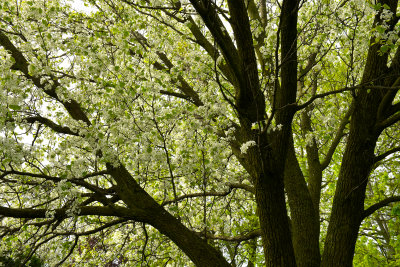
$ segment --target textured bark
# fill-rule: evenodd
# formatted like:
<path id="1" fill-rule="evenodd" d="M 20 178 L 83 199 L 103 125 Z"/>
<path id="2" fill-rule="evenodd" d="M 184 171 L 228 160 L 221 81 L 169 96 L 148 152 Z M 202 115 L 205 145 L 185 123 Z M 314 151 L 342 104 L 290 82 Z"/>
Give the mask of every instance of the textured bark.
<path id="1" fill-rule="evenodd" d="M 321 260 L 319 244 L 319 219 L 318 212 L 314 208 L 311 196 L 306 184 L 305 179 L 301 170 L 294 151 L 293 140 L 291 140 L 288 150 L 287 160 L 286 162 L 284 182 L 289 204 L 291 217 L 292 235 L 294 249 L 297 266 L 302 266 L 306 267 L 319 266 Z"/>
<path id="2" fill-rule="evenodd" d="M 307 159 L 309 176 L 308 181 L 308 187 L 314 207 L 317 212 L 317 217 L 319 217 L 319 209 L 321 192 L 322 174 L 323 169 L 322 168 L 319 157 L 319 153 L 317 143 L 313 137 L 312 143 L 306 145 Z M 301 115 L 301 127 L 304 132 L 312 132 L 311 121 L 309 117 L 305 111 Z M 308 111 L 308 109 L 305 110 Z"/>
<path id="3" fill-rule="evenodd" d="M 375 100 L 369 96 L 363 96 L 356 105 L 351 124 L 350 133 L 343 158 L 336 189 L 330 221 L 323 255 L 322 266 L 352 266 L 352 261 L 359 229 L 362 219 L 364 208 L 364 201 L 367 182 L 374 156 L 374 147 L 378 136 L 372 131 L 375 119 L 372 107 Z"/>
<path id="4" fill-rule="evenodd" d="M 284 185 L 283 180 L 288 144 L 291 137 L 291 124 L 294 113 L 294 107 L 289 105 L 295 102 L 297 87 L 297 23 L 298 1 L 294 0 L 287 0 L 282 2 L 281 17 L 281 46 L 282 56 L 281 79 L 281 85 L 276 93 L 276 123 L 283 126 L 281 130 L 271 134 L 267 137 L 260 136 L 262 142 L 259 142 L 261 160 L 262 173 L 259 172 L 255 179 L 256 199 L 259 210 L 260 225 L 263 235 L 263 243 L 266 262 L 266 266 L 296 266 L 295 258 L 291 235 L 287 216 L 286 205 L 284 195 Z"/>
<path id="5" fill-rule="evenodd" d="M 234 151 L 241 144 L 251 140 L 256 141 L 257 145 L 248 151 L 245 160 L 239 151 L 235 152 L 240 161 L 253 179 L 266 263 L 267 266 L 295 266 L 295 261 L 285 201 L 283 177 L 287 145 L 287 141 L 290 135 L 290 126 L 294 113 L 294 108 L 281 108 L 295 102 L 296 90 L 296 77 L 297 52 L 296 48 L 297 28 L 297 1 L 283 0 L 282 17 L 282 54 L 286 61 L 282 66 L 282 89 L 277 94 L 278 101 L 277 122 L 283 124 L 284 128 L 280 133 L 270 137 L 264 132 L 251 130 L 251 123 L 264 124 L 265 114 L 265 100 L 259 85 L 257 65 L 248 15 L 245 1 L 228 1 L 231 23 L 236 44 L 236 48 L 215 12 L 212 2 L 204 0 L 191 0 L 192 4 L 201 17 L 213 36 L 231 71 L 235 76 L 235 107 L 238 111 L 240 126 L 236 134 L 238 143 L 233 145 Z M 270 148 L 273 141 L 274 147 Z"/>
<path id="6" fill-rule="evenodd" d="M 382 108 L 381 103 L 384 97 L 387 92 L 379 90 L 361 90 L 355 94 L 354 103 L 354 111 L 350 125 L 350 131 L 346 146 L 338 179 L 324 250 L 322 261 L 322 266 L 352 266 L 352 262 L 357 238 L 360 225 L 362 221 L 364 212 L 364 202 L 368 178 L 374 162 L 374 149 L 381 130 L 375 126 L 378 124 L 378 111 Z M 380 44 L 373 44 L 369 50 L 363 76 L 362 82 L 365 83 L 371 82 L 375 85 L 392 86 L 393 82 L 387 66 L 388 54 L 379 55 Z M 390 0 L 381 2 L 390 6 L 392 12 L 395 12 L 397 7 L 397 0 L 391 1 Z M 380 14 L 379 11 L 375 18 L 374 24 L 380 23 Z"/>
<path id="7" fill-rule="evenodd" d="M 350 132 L 342 162 L 336 189 L 328 231 L 326 239 L 322 263 L 322 266 L 352 266 L 352 261 L 359 229 L 361 223 L 363 218 L 365 193 L 368 180 L 374 157 L 374 150 L 379 133 L 375 132 L 376 113 L 379 102 L 381 98 L 378 92 L 369 94 L 362 94 L 356 99 L 355 110 L 351 121 Z"/>
<path id="8" fill-rule="evenodd" d="M 240 66 L 239 87 L 236 94 L 236 105 L 240 115 L 242 125 L 246 123 L 246 121 L 252 122 L 258 122 L 264 120 L 265 110 L 265 100 L 262 92 L 260 88 L 256 57 L 255 53 L 249 19 L 244 1 L 232 0 L 228 0 L 228 4 L 231 15 L 231 23 L 235 37 L 239 57 L 237 60 Z"/>
<path id="9" fill-rule="evenodd" d="M 271 173 L 264 173 L 259 176 L 255 183 L 256 189 L 256 198 L 258 209 L 258 214 L 260 221 L 260 225 L 262 233 L 264 252 L 266 261 L 265 266 L 296 266 L 288 219 L 286 211 L 286 206 L 284 196 L 284 192 L 283 177 L 280 177 Z"/>

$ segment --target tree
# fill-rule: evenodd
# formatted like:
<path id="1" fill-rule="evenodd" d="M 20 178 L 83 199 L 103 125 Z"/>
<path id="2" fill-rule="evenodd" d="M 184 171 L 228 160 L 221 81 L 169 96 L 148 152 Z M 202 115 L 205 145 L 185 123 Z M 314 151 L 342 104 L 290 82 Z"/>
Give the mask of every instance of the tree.
<path id="1" fill-rule="evenodd" d="M 89 263 L 116 266 L 188 264 L 189 258 L 196 266 L 262 265 L 271 266 L 352 266 L 357 240 L 361 233 L 358 250 L 367 250 L 370 255 L 394 263 L 398 257 L 398 207 L 382 209 L 400 200 L 397 186 L 399 161 L 400 79 L 400 52 L 398 44 L 398 0 L 369 1 L 231 0 L 224 1 L 198 0 L 183 1 L 133 0 L 87 0 L 88 11 L 76 11 L 63 1 L 6 1 L 0 3 L 1 117 L 1 248 L 7 259 L 19 257 L 25 265 L 32 257 L 52 265 Z M 378 228 L 379 252 L 368 246 Z M 356 263 L 369 261 L 357 256 Z"/>

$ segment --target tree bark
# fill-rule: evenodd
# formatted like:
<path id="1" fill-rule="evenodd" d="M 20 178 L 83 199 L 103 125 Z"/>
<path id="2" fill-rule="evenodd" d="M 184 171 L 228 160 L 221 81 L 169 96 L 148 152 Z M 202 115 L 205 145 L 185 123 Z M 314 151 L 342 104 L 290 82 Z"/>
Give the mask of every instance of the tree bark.
<path id="1" fill-rule="evenodd" d="M 262 235 L 266 266 L 296 266 L 291 236 L 284 195 L 283 177 L 270 172 L 264 172 L 257 177 L 255 184 L 258 213 Z"/>
<path id="2" fill-rule="evenodd" d="M 294 249 L 297 266 L 311 267 L 316 266 L 320 266 L 321 258 L 319 244 L 319 218 L 318 213 L 314 208 L 311 196 L 306 184 L 304 177 L 295 154 L 293 141 L 292 139 L 289 145 L 284 177 L 285 189 L 287 194 L 291 217 L 292 235 Z"/>
<path id="3" fill-rule="evenodd" d="M 378 117 L 378 112 L 385 92 L 381 90 L 366 90 L 364 89 L 354 93 L 354 112 L 351 119 L 349 136 L 347 142 L 338 179 L 324 250 L 322 261 L 322 266 L 352 266 L 352 262 L 359 229 L 361 223 L 363 218 L 365 193 L 369 175 L 375 158 L 374 151 L 376 143 L 382 129 L 377 129 Z M 392 81 L 387 68 L 388 53 L 381 55 L 380 50 L 381 44 L 374 44 L 369 49 L 366 63 L 363 75 L 362 84 L 370 83 L 376 85 L 391 86 Z M 390 6 L 391 11 L 395 13 L 397 6 L 397 0 L 380 1 Z M 374 26 L 381 23 L 380 12 L 378 12 L 375 18 Z"/>
<path id="4" fill-rule="evenodd" d="M 326 239 L 322 263 L 322 266 L 352 266 L 352 261 L 359 229 L 362 219 L 364 208 L 365 191 L 374 155 L 373 154 L 377 136 L 368 131 L 371 127 L 366 120 L 365 111 L 361 104 L 356 106 L 362 110 L 356 110 L 352 120 L 349 138 L 343 158 L 336 189 L 331 216 Z"/>
<path id="5" fill-rule="evenodd" d="M 259 85 L 257 65 L 252 39 L 252 35 L 245 2 L 241 0 L 236 1 L 230 0 L 228 4 L 233 32 L 235 39 L 236 47 L 230 38 L 214 9 L 212 2 L 204 0 L 191 0 L 192 5 L 200 15 L 213 36 L 237 82 L 233 84 L 235 88 L 235 104 L 241 126 L 237 134 L 237 146 L 249 141 L 255 141 L 258 145 L 250 149 L 244 159 L 239 151 L 236 155 L 244 167 L 250 174 L 253 180 L 265 256 L 266 266 L 295 266 L 295 260 L 286 208 L 283 179 L 284 165 L 286 156 L 287 140 L 290 135 L 290 125 L 294 112 L 293 108 L 282 108 L 275 114 L 279 117 L 278 122 L 284 124 L 284 129 L 281 133 L 270 138 L 265 132 L 253 130 L 251 128 L 252 123 L 264 124 L 265 114 L 265 99 Z M 297 1 L 285 0 L 283 4 L 282 15 L 282 39 L 285 43 L 282 47 L 283 57 L 286 61 L 282 69 L 282 80 L 285 80 L 283 89 L 277 96 L 280 107 L 295 102 L 296 90 L 296 84 L 297 52 L 296 48 L 297 32 Z M 271 149 L 272 138 L 275 144 L 273 149 Z"/>
<path id="6" fill-rule="evenodd" d="M 297 20 L 298 6 L 299 2 L 295 0 L 284 0 L 282 4 L 281 15 L 280 19 L 282 65 L 281 68 L 281 85 L 276 92 L 276 111 L 275 119 L 276 125 L 280 124 L 283 128 L 277 131 L 273 131 L 269 134 L 259 136 L 260 141 L 258 143 L 260 168 L 254 178 L 254 182 L 256 190 L 256 198 L 263 240 L 264 250 L 266 262 L 266 266 L 296 266 L 296 262 L 289 225 L 286 207 L 284 189 L 284 172 L 288 147 L 288 143 L 291 137 L 291 124 L 295 110 L 290 104 L 295 103 L 297 87 Z"/>

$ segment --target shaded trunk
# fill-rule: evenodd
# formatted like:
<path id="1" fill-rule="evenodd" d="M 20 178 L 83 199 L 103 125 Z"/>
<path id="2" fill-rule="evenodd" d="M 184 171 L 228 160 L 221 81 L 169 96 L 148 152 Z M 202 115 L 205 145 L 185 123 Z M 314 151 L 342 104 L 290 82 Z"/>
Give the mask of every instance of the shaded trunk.
<path id="1" fill-rule="evenodd" d="M 319 152 L 317 144 L 313 137 L 311 144 L 306 144 L 307 160 L 309 177 L 308 180 L 308 187 L 315 210 L 317 213 L 317 218 L 319 221 L 319 210 L 321 193 L 322 175 L 323 170 L 320 161 L 319 156 Z M 305 137 L 306 133 L 312 133 L 311 120 L 307 113 L 310 109 L 306 109 L 301 115 L 301 127 Z"/>
<path id="2" fill-rule="evenodd" d="M 314 206 L 302 172 L 296 157 L 293 144 L 293 140 L 291 140 L 288 150 L 285 172 L 285 176 L 284 180 L 290 209 L 292 230 L 292 236 L 297 266 L 311 267 L 316 266 L 320 266 L 321 259 L 319 245 L 319 220 L 318 213 L 314 208 Z"/>
<path id="3" fill-rule="evenodd" d="M 370 118 L 365 107 L 370 107 L 363 100 L 359 102 L 364 102 L 357 105 L 352 119 L 349 137 L 343 158 L 336 189 L 328 231 L 326 239 L 322 262 L 322 266 L 352 266 L 352 261 L 359 229 L 363 217 L 365 193 L 369 175 L 374 156 L 374 149 L 377 137 L 371 130 L 371 123 L 374 124 L 374 118 Z M 373 112 L 368 113 L 373 115 Z"/>
<path id="4" fill-rule="evenodd" d="M 296 266 L 295 259 L 286 207 L 283 181 L 288 141 L 291 133 L 291 123 L 295 110 L 292 104 L 296 102 L 297 79 L 297 24 L 298 0 L 284 0 L 282 4 L 280 29 L 281 37 L 281 85 L 276 91 L 273 117 L 268 119 L 270 124 L 274 118 L 276 125 L 281 124 L 284 128 L 278 133 L 268 134 L 264 131 L 255 131 L 251 129 L 252 124 L 265 125 L 266 116 L 264 95 L 261 91 L 251 29 L 247 12 L 247 8 L 244 0 L 227 0 L 231 24 L 235 42 L 231 39 L 211 2 L 204 0 L 190 0 L 193 6 L 202 18 L 215 40 L 236 81 L 233 85 L 235 89 L 235 107 L 239 117 L 240 125 L 237 130 L 237 143 L 231 145 L 243 167 L 249 172 L 253 180 L 265 256 L 266 266 Z M 238 148 L 243 144 L 253 140 L 257 145 L 249 150 L 244 159 Z"/>
<path id="5" fill-rule="evenodd" d="M 286 210 L 286 205 L 284 195 L 284 187 L 282 178 L 272 173 L 265 173 L 260 175 L 260 176 L 255 183 L 256 193 L 256 198 L 258 210 L 258 214 L 260 221 L 260 227 L 262 232 L 263 244 L 266 262 L 265 266 L 296 266 L 290 231 L 288 218 Z"/>
<path id="6" fill-rule="evenodd" d="M 276 111 L 275 121 L 277 125 L 281 125 L 282 129 L 272 133 L 266 138 L 262 136 L 263 141 L 259 143 L 259 148 L 265 150 L 261 153 L 262 173 L 259 173 L 255 180 L 257 205 L 259 210 L 260 225 L 262 230 L 264 250 L 266 262 L 266 266 L 296 266 L 296 262 L 294 252 L 287 214 L 284 191 L 284 172 L 288 146 L 288 142 L 291 137 L 291 124 L 295 110 L 290 104 L 295 103 L 297 87 L 297 20 L 298 6 L 299 2 L 296 0 L 284 0 L 282 4 L 280 29 L 281 33 L 281 86 L 276 86 L 276 92 L 274 104 Z"/>
<path id="7" fill-rule="evenodd" d="M 386 92 L 378 89 L 368 90 L 364 89 L 354 93 L 354 112 L 351 119 L 350 127 L 350 131 L 343 157 L 334 198 L 330 221 L 327 234 L 322 261 L 322 266 L 352 266 L 352 262 L 359 229 L 361 223 L 363 218 L 364 206 L 364 202 L 369 175 L 374 161 L 374 151 L 376 143 L 382 129 L 376 127 L 378 120 L 378 111 L 385 108 L 381 106 L 383 97 Z M 374 43 L 369 49 L 366 63 L 363 75 L 362 83 L 376 85 L 391 86 L 393 82 L 387 66 L 388 54 L 382 54 L 380 50 L 381 44 Z M 392 12 L 395 12 L 397 8 L 397 0 L 386 0 L 380 2 L 389 6 Z M 380 10 L 375 17 L 374 25 L 378 25 L 382 23 Z M 393 25 L 397 22 L 393 21 L 388 23 Z"/>
<path id="8" fill-rule="evenodd" d="M 237 153 L 238 159 L 251 176 L 255 191 L 255 195 L 257 206 L 257 213 L 259 220 L 263 245 L 266 266 L 296 266 L 291 234 L 285 200 L 283 177 L 283 172 L 284 164 L 275 160 L 271 148 L 269 144 L 275 142 L 269 139 L 264 134 L 260 140 L 260 145 L 249 148 L 246 154 L 246 158 Z M 236 140 L 249 140 L 248 133 L 242 127 L 242 132 L 236 136 Z"/>

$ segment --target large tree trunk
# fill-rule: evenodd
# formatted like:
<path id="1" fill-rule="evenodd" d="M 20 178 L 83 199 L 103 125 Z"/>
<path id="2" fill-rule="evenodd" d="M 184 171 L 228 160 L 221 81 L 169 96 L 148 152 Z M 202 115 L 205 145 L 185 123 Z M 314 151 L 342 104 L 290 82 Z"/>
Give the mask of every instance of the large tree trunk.
<path id="1" fill-rule="evenodd" d="M 374 149 L 377 137 L 372 131 L 374 120 L 371 116 L 374 112 L 363 106 L 372 100 L 368 96 L 356 106 L 351 125 L 350 133 L 345 151 L 337 184 L 330 221 L 323 254 L 322 266 L 352 266 L 352 261 L 359 228 L 363 217 L 365 193 L 369 175 L 374 156 Z"/>
<path id="2" fill-rule="evenodd" d="M 296 263 L 287 211 L 286 207 L 284 190 L 283 173 L 284 164 L 276 160 L 271 148 L 271 143 L 276 143 L 275 139 L 269 140 L 265 133 L 259 138 L 260 142 L 257 146 L 253 146 L 247 150 L 244 157 L 238 151 L 237 156 L 241 163 L 251 176 L 254 185 L 257 208 L 257 214 L 259 218 L 265 258 L 265 262 L 266 266 L 296 266 Z M 241 144 L 246 140 L 251 140 L 252 129 L 242 129 L 237 132 L 236 138 Z M 258 135 L 253 133 L 253 140 Z"/>
<path id="3" fill-rule="evenodd" d="M 287 161 L 286 162 L 284 182 L 289 204 L 291 217 L 291 226 L 293 243 L 296 261 L 297 266 L 312 267 L 320 266 L 321 256 L 320 257 L 319 238 L 319 220 L 318 211 L 314 209 L 314 207 L 311 196 L 306 184 L 305 179 L 301 170 L 295 154 L 293 143 L 292 139 L 288 149 Z"/>
<path id="4" fill-rule="evenodd" d="M 259 180 L 255 183 L 256 189 L 256 198 L 262 234 L 264 251 L 265 254 L 266 266 L 296 266 L 289 225 L 288 219 L 286 211 L 286 206 L 284 196 L 284 191 L 283 180 L 282 178 L 271 173 L 265 175 L 263 174 L 256 180 Z"/>
<path id="5" fill-rule="evenodd" d="M 227 0 L 230 16 L 230 21 L 235 39 L 234 43 L 225 31 L 223 25 L 210 2 L 206 0 L 191 0 L 192 4 L 203 20 L 212 34 L 234 77 L 235 97 L 235 107 L 239 117 L 240 125 L 237 130 L 237 143 L 232 145 L 237 151 L 237 146 L 253 140 L 257 145 L 248 151 L 244 159 L 240 152 L 236 151 L 235 154 L 253 179 L 256 195 L 256 200 L 265 256 L 266 266 L 292 266 L 296 265 L 285 201 L 283 177 L 288 144 L 291 132 L 291 123 L 295 110 L 293 105 L 296 101 L 297 79 L 297 17 L 299 0 L 284 0 L 282 4 L 280 33 L 281 33 L 281 86 L 277 85 L 272 118 L 268 118 L 270 123 L 274 118 L 276 125 L 281 124 L 283 127 L 281 131 L 269 134 L 261 129 L 257 131 L 251 129 L 252 124 L 265 125 L 265 101 L 258 77 L 258 72 L 250 25 L 245 0 Z"/>
<path id="6" fill-rule="evenodd" d="M 261 161 L 262 173 L 259 173 L 255 180 L 256 192 L 256 198 L 263 237 L 264 250 L 266 262 L 266 266 L 296 266 L 296 262 L 294 252 L 287 214 L 284 191 L 284 172 L 289 141 L 291 137 L 291 124 L 295 110 L 290 104 L 295 103 L 297 87 L 297 20 L 298 6 L 299 2 L 296 0 L 284 0 L 282 4 L 281 15 L 281 52 L 282 56 L 281 71 L 281 86 L 276 86 L 276 91 L 275 100 L 273 104 L 276 109 L 276 124 L 282 126 L 281 130 L 271 133 L 268 137 L 260 136 L 263 141 L 259 143 Z"/>
<path id="7" fill-rule="evenodd" d="M 385 110 L 383 98 L 387 92 L 380 89 L 373 89 L 367 90 L 368 86 L 366 84 L 366 88 L 354 93 L 354 112 L 351 119 L 349 136 L 347 142 L 338 179 L 324 250 L 322 261 L 322 266 L 352 266 L 352 262 L 359 229 L 361 223 L 363 218 L 365 194 L 369 176 L 374 160 L 374 151 L 376 143 L 382 129 L 378 127 L 380 109 Z M 394 81 L 387 66 L 388 54 L 384 54 L 380 53 L 381 44 L 375 44 L 370 47 L 363 75 L 362 83 L 374 85 L 391 86 Z M 397 0 L 385 0 L 380 3 L 388 5 L 393 13 L 395 14 L 397 7 Z M 374 25 L 381 24 L 381 15 L 379 11 L 375 18 Z M 396 22 L 393 20 L 388 24 L 393 26 Z M 372 44 L 375 39 L 371 39 Z"/>

